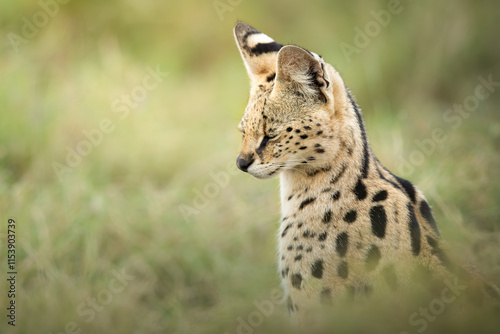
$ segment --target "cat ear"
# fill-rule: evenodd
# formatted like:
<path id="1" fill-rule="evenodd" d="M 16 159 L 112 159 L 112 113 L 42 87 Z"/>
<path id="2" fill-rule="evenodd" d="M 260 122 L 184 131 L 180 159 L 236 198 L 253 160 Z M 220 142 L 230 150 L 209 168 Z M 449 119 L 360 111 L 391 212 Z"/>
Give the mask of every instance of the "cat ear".
<path id="1" fill-rule="evenodd" d="M 234 28 L 234 35 L 235 39 L 249 76 L 252 82 L 255 83 L 262 80 L 267 80 L 276 73 L 276 59 L 278 51 L 282 48 L 282 45 L 276 42 L 271 38 L 247 24 L 239 21 Z"/>
<path id="2" fill-rule="evenodd" d="M 308 98 L 318 98 L 325 103 L 331 95 L 331 89 L 329 89 L 331 81 L 328 73 L 326 69 L 326 64 L 320 56 L 297 46 L 291 45 L 287 45 L 279 50 L 277 60 L 277 66 L 276 83 L 274 89 L 275 91 L 286 90 L 284 91 L 299 93 Z"/>

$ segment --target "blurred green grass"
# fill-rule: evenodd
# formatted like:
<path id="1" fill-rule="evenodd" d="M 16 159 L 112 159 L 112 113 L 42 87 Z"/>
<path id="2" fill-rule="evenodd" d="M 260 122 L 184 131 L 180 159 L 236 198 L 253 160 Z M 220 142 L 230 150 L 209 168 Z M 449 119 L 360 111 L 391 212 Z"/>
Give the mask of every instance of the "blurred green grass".
<path id="1" fill-rule="evenodd" d="M 18 225 L 18 324 L 6 332 L 31 333 L 59 333 L 72 320 L 86 333 L 236 333 L 240 317 L 246 319 L 255 309 L 254 301 L 267 300 L 280 281 L 275 266 L 275 238 L 279 216 L 278 180 L 262 182 L 228 169 L 238 153 L 240 136 L 235 129 L 246 104 L 248 80 L 231 34 L 236 20 L 246 21 L 283 43 L 295 43 L 318 53 L 339 69 L 363 110 L 372 147 L 382 162 L 395 172 L 417 147 L 416 142 L 430 137 L 433 130 L 441 127 L 448 137 L 412 172 L 404 176 L 418 185 L 433 206 L 444 238 L 465 263 L 474 263 L 495 282 L 500 282 L 499 232 L 500 164 L 500 94 L 496 91 L 455 130 L 443 120 L 444 112 L 473 93 L 480 75 L 500 81 L 497 23 L 500 4 L 495 1 L 402 1 L 403 10 L 349 63 L 338 46 L 342 42 L 353 44 L 355 26 L 362 28 L 374 18 L 370 12 L 387 8 L 387 1 L 318 1 L 313 4 L 297 1 L 243 1 L 219 17 L 212 1 L 164 3 L 152 1 L 90 1 L 61 4 L 59 12 L 15 53 L 6 35 L 11 32 L 21 35 L 23 20 L 40 11 L 39 3 L 28 1 L 0 1 L 2 49 L 0 92 L 0 175 L 1 249 L 5 249 L 7 219 L 14 216 Z M 385 332 L 409 328 L 407 312 L 374 312 L 372 322 L 359 322 L 371 310 L 346 308 L 333 314 L 329 322 L 344 332 Z M 97 128 L 104 117 L 115 126 L 78 166 L 59 179 L 51 164 L 66 160 L 66 145 L 75 148 L 85 137 L 82 132 Z M 148 66 L 170 73 L 124 120 L 112 108 L 113 101 L 142 83 Z M 123 269 L 135 278 L 88 322 L 76 311 L 80 305 L 109 287 L 114 271 Z M 428 332 L 498 327 L 498 322 L 472 311 L 452 325 L 443 318 L 430 325 Z M 254 332 L 280 332 L 289 329 L 284 307 L 279 306 Z M 187 221 L 180 208 L 198 203 L 200 208 Z M 228 175 L 227 184 L 214 188 L 213 173 Z M 8 290 L 2 279 L 0 294 Z M 208 191 L 212 198 L 197 195 Z M 7 263 L 2 250 L 0 260 Z"/>

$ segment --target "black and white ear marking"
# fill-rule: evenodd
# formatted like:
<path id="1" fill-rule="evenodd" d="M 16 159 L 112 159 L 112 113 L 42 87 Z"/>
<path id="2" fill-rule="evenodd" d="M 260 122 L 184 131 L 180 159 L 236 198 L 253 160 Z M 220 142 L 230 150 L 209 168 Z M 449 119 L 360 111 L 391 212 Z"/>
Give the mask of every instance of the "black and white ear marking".
<path id="1" fill-rule="evenodd" d="M 327 71 L 325 63 L 319 55 L 294 45 L 286 45 L 278 52 L 276 81 L 275 90 L 281 90 L 281 89 L 297 91 L 307 97 L 312 97 L 316 96 L 323 100 L 329 98 L 326 90 L 330 85 L 331 80 Z"/>
<path id="2" fill-rule="evenodd" d="M 247 24 L 239 21 L 234 28 L 234 33 L 235 39 L 246 68 L 251 80 L 253 81 L 264 80 L 274 73 L 276 70 L 276 59 L 277 53 L 282 47 L 282 45 L 276 42 L 271 38 Z"/>
<path id="3" fill-rule="evenodd" d="M 251 57 L 259 56 L 259 55 L 267 53 L 273 53 L 277 52 L 281 49 L 282 45 L 276 42 L 271 38 L 263 33 L 259 31 L 247 24 L 242 22 L 238 22 L 234 29 L 234 35 L 241 52 L 244 51 L 244 56 Z"/>

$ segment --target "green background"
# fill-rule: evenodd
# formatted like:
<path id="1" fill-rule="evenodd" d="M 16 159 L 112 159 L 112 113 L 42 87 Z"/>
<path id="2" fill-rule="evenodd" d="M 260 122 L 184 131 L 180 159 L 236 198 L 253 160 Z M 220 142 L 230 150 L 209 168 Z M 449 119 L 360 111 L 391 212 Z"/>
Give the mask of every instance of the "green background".
<path id="1" fill-rule="evenodd" d="M 499 1 L 401 1 L 400 11 L 356 53 L 347 58 L 340 47 L 343 42 L 355 47 L 356 32 L 375 24 L 374 12 L 387 9 L 387 1 L 176 1 L 74 1 L 60 5 L 47 22 L 43 22 L 42 6 L 36 1 L 1 1 L 0 6 L 0 235 L 2 272 L 6 272 L 7 219 L 15 218 L 17 226 L 17 327 L 6 325 L 7 285 L 3 278 L 0 282 L 1 333 L 62 333 L 70 323 L 68 332 L 95 333 L 236 333 L 258 307 L 253 303 L 268 300 L 279 284 L 275 255 L 279 213 L 278 180 L 259 181 L 233 168 L 241 138 L 236 128 L 248 98 L 248 78 L 231 34 L 234 24 L 241 19 L 284 44 L 297 44 L 317 53 L 339 70 L 363 110 L 370 142 L 375 153 L 390 170 L 414 182 L 428 198 L 448 247 L 462 262 L 476 264 L 491 281 L 500 282 L 499 242 L 500 98 L 499 87 L 463 117 L 448 110 L 472 99 L 480 77 L 500 82 Z M 357 308 L 332 312 L 329 324 L 339 332 L 417 332 L 408 321 L 409 311 L 376 306 L 376 311 Z M 430 323 L 425 333 L 483 328 L 498 329 L 499 320 L 478 317 L 471 311 L 447 321 L 445 315 Z M 284 306 L 275 304 L 275 309 L 250 331 L 270 333 L 291 332 Z M 113 130 L 97 135 L 80 162 L 57 173 L 53 166 L 66 164 L 68 150 L 86 146 L 86 132 L 95 131 L 105 119 Z M 150 67 L 168 73 L 154 89 L 140 90 Z M 147 92 L 136 105 L 118 111 L 114 102 L 133 93 Z M 120 291 L 111 292 L 117 270 L 132 277 Z M 25 20 L 46 23 L 26 36 Z M 434 130 L 440 129 L 446 139 L 429 144 Z M 93 297 L 98 307 L 88 306 Z"/>

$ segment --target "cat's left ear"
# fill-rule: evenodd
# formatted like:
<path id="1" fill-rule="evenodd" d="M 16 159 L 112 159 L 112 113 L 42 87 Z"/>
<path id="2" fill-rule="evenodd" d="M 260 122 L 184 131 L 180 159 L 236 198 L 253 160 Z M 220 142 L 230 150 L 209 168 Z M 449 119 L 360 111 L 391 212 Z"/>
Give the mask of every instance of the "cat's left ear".
<path id="1" fill-rule="evenodd" d="M 239 50 L 252 83 L 255 84 L 261 81 L 274 79 L 274 75 L 276 72 L 276 65 L 277 53 L 282 47 L 282 45 L 276 42 L 271 38 L 247 24 L 239 21 L 234 28 L 234 36 Z"/>
<path id="2" fill-rule="evenodd" d="M 326 67 L 327 65 L 319 55 L 308 51 L 300 47 L 292 45 L 286 45 L 278 52 L 276 82 L 274 89 L 276 91 L 285 90 L 289 92 L 292 91 L 303 95 L 308 98 L 317 98 L 326 103 L 332 94 L 331 81 Z"/>

